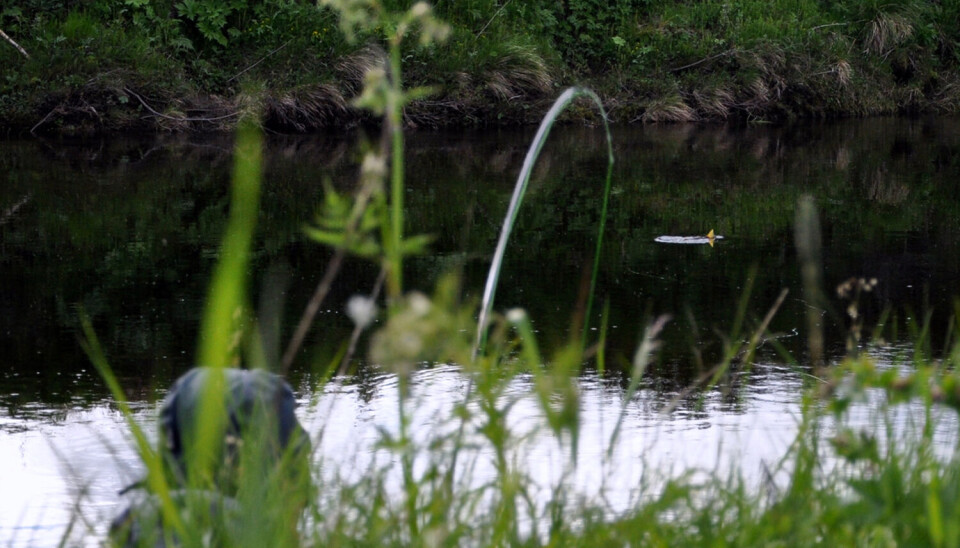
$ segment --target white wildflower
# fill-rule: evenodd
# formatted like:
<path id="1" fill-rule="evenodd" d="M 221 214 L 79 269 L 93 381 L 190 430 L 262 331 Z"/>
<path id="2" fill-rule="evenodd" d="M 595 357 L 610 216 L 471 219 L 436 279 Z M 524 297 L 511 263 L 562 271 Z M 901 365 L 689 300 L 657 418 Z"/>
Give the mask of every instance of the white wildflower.
<path id="1" fill-rule="evenodd" d="M 506 316 L 507 321 L 512 324 L 518 324 L 526 320 L 527 315 L 525 310 L 521 308 L 514 308 L 507 311 Z"/>
<path id="2" fill-rule="evenodd" d="M 431 306 L 431 302 L 429 298 L 422 293 L 414 291 L 410 293 L 408 297 L 408 302 L 410 310 L 416 317 L 422 317 L 429 313 Z"/>
<path id="3" fill-rule="evenodd" d="M 360 295 L 354 295 L 348 300 L 346 308 L 346 314 L 360 329 L 364 329 L 370 325 L 376 317 L 378 312 L 377 307 L 374 301 L 368 297 Z"/>

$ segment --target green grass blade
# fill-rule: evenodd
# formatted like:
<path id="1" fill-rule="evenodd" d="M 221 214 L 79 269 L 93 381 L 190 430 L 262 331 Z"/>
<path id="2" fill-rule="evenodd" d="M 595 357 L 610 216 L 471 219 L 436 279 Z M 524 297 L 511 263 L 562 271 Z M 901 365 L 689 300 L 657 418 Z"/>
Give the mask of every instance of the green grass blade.
<path id="1" fill-rule="evenodd" d="M 507 244 L 526 191 L 532 171 L 551 129 L 561 112 L 571 103 L 579 97 L 588 97 L 597 105 L 602 115 L 608 146 L 608 166 L 594 261 L 594 265 L 583 328 L 582 345 L 589 327 L 589 320 L 592 307 L 603 232 L 605 228 L 608 200 L 611 183 L 613 161 L 612 140 L 605 110 L 599 97 L 593 92 L 584 88 L 570 87 L 561 94 L 547 113 L 542 121 L 527 153 L 510 202 L 485 285 L 478 325 L 477 336 L 473 354 L 476 355 L 485 342 L 487 326 L 494 302 L 495 294 Z"/>
<path id="2" fill-rule="evenodd" d="M 585 347 L 588 333 L 590 326 L 591 314 L 594 302 L 604 232 L 606 223 L 610 191 L 612 184 L 612 178 L 614 159 L 612 144 L 612 138 L 605 110 L 599 98 L 590 91 L 589 96 L 594 100 L 601 112 L 606 137 L 608 157 L 603 196 L 596 240 L 594 258 L 587 304 L 584 315 L 581 339 L 581 350 Z"/>
<path id="3" fill-rule="evenodd" d="M 111 369 L 88 316 L 81 310 L 80 321 L 84 337 L 81 341 L 81 345 L 94 367 L 106 383 L 128 426 L 136 444 L 137 451 L 144 463 L 147 473 L 146 482 L 150 491 L 158 496 L 163 517 L 183 539 L 185 532 L 185 527 L 172 501 L 169 485 L 163 471 L 162 456 L 152 448 L 146 434 L 133 418 L 133 414 L 126 400 L 126 395 Z"/>
<path id="4" fill-rule="evenodd" d="M 824 366 L 824 341 L 821 320 L 821 312 L 826 303 L 822 290 L 821 230 L 815 201 L 812 196 L 806 195 L 801 197 L 797 205 L 795 225 L 795 244 L 800 265 L 803 290 L 803 298 L 806 302 L 807 312 L 808 349 L 811 363 L 816 367 Z"/>
<path id="5" fill-rule="evenodd" d="M 198 365 L 213 366 L 226 366 L 233 363 L 238 349 L 234 335 L 244 305 L 248 258 L 256 224 L 259 200 L 262 157 L 261 137 L 259 129 L 251 123 L 246 123 L 238 130 L 235 154 L 230 214 L 218 261 L 213 274 L 200 331 Z"/>
<path id="6" fill-rule="evenodd" d="M 391 149 L 392 155 L 391 168 L 390 215 L 391 237 L 386 246 L 387 252 L 387 258 L 390 264 L 387 282 L 388 296 L 395 299 L 402 293 L 403 283 L 403 255 L 402 251 L 404 220 L 404 143 L 402 129 L 402 109 L 398 104 L 389 109 L 388 117 L 391 136 Z M 397 44 L 391 48 L 391 76 L 395 85 L 400 88 L 401 76 L 401 68 L 400 49 Z"/>

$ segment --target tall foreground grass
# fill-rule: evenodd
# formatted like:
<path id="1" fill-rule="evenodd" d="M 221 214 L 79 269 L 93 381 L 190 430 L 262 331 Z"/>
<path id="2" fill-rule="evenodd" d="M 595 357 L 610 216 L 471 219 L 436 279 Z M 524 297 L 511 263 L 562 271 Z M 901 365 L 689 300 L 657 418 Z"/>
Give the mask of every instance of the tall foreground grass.
<path id="1" fill-rule="evenodd" d="M 580 468 L 602 466 L 577 457 L 581 430 L 578 378 L 592 342 L 575 329 L 569 344 L 547 357 L 540 352 L 530 318 L 518 308 L 499 315 L 492 306 L 497 275 L 526 179 L 522 173 L 480 308 L 462 301 L 456 276 L 443 277 L 432 296 L 403 290 L 403 258 L 424 249 L 428 238 L 404 235 L 402 107 L 427 90 L 404 90 L 401 77 L 401 44 L 413 36 L 428 42 L 444 39 L 444 27 L 422 3 L 400 14 L 384 12 L 376 2 L 334 1 L 347 35 L 364 26 L 380 26 L 389 36 L 388 66 L 369 72 L 360 104 L 385 117 L 384 140 L 364 157 L 358 190 L 351 197 L 329 192 L 309 236 L 336 249 L 341 261 L 353 256 L 376 262 L 383 270 L 384 297 L 357 297 L 350 309 L 358 332 L 377 326 L 369 338 L 368 359 L 392 374 L 397 382 L 396 428 L 382 430 L 378 446 L 392 457 L 386 466 L 371 466 L 353 477 L 323 475 L 315 466 L 309 473 L 266 459 L 256 436 L 241 447 L 228 486 L 217 481 L 223 387 L 211 382 L 198 407 L 200 442 L 210 446 L 191 466 L 187 483 L 171 472 L 162 447 L 153 448 L 134 420 L 129 423 L 147 472 L 134 511 L 140 534 L 119 539 L 136 545 L 233 546 L 313 546 L 694 545 L 960 545 L 960 463 L 954 449 L 938 438 L 937 422 L 960 406 L 959 346 L 937 362 L 924 352 L 882 369 L 863 351 L 829 368 L 810 369 L 795 441 L 781 463 L 769 463 L 768 479 L 759 486 L 719 470 L 698 479 L 665 479 L 625 509 L 577 496 L 570 480 Z M 237 366 L 282 369 L 264 349 L 258 322 L 245 297 L 247 258 L 254 232 L 260 175 L 260 138 L 257 129 L 247 126 L 238 136 L 231 215 L 200 330 L 198 364 L 219 368 Z M 456 364 L 471 386 L 450 416 L 436 418 L 443 427 L 424 435 L 411 429 L 418 401 L 410 380 L 416 370 L 435 363 Z M 566 450 L 563 471 L 551 486 L 537 485 L 520 441 L 530 434 L 512 428 L 519 398 L 536 401 L 541 430 Z M 732 313 L 733 328 L 723 359 L 702 382 L 710 389 L 734 368 L 748 368 L 777 304 L 755 327 L 746 322 L 749 294 Z M 626 413 L 656 350 L 661 318 L 640 337 L 621 411 Z M 565 91 L 535 140 L 523 172 L 527 174 L 560 109 L 585 90 Z M 86 348 L 119 402 L 124 398 L 88 325 Z M 817 235 L 812 202 L 804 202 L 797 234 Z M 350 370 L 352 343 L 326 374 Z M 488 455 L 490 472 L 477 473 L 475 454 Z M 916 430 L 896 419 L 903 408 L 916 419 Z M 929 325 L 918 328 L 917 348 L 924 348 Z M 517 395 L 512 389 L 521 378 L 530 393 Z M 581 319 L 584 329 L 592 317 L 588 303 Z M 869 421 L 850 419 L 870 411 Z M 297 341 L 287 355 L 299 356 Z M 313 432 L 316 447 L 323 432 Z M 316 299 L 324 298 L 322 281 Z"/>

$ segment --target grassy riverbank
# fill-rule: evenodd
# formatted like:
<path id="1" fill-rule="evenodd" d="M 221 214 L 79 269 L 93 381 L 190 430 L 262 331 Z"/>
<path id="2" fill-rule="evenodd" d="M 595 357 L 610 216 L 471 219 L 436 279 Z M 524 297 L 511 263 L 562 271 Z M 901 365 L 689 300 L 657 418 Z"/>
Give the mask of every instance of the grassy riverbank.
<path id="1" fill-rule="evenodd" d="M 427 45 L 403 45 L 404 80 L 410 84 L 431 86 L 432 93 L 406 106 L 406 124 L 419 127 L 536 123 L 560 88 L 574 82 L 596 88 L 615 121 L 641 123 L 730 119 L 779 121 L 799 117 L 854 116 L 925 111 L 957 112 L 960 105 L 960 4 L 907 0 L 822 3 L 813 0 L 666 2 L 646 0 L 570 0 L 565 2 L 474 0 L 456 3 L 438 2 L 437 15 L 451 26 L 448 40 Z M 6 68 L 0 84 L 0 131 L 15 132 L 83 133 L 132 129 L 162 130 L 229 129 L 248 109 L 258 109 L 266 127 L 283 133 L 352 126 L 371 119 L 351 105 L 369 69 L 384 66 L 387 28 L 365 28 L 358 42 L 347 42 L 331 9 L 308 2 L 265 0 L 250 3 L 227 0 L 92 2 L 15 0 L 0 11 L 0 27 L 18 47 L 0 38 L 0 63 Z M 397 11 L 413 3 L 408 0 L 388 0 L 386 10 Z M 576 118 L 596 117 L 585 108 L 567 115 Z"/>

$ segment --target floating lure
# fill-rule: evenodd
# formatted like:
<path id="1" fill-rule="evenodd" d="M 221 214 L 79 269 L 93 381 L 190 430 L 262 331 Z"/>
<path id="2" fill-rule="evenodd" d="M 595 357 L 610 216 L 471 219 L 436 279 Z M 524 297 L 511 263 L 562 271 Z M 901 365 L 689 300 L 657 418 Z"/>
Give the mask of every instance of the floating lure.
<path id="1" fill-rule="evenodd" d="M 712 248 L 715 241 L 725 238 L 721 235 L 715 235 L 714 230 L 712 229 L 704 236 L 672 236 L 666 235 L 655 238 L 655 241 L 660 243 L 677 244 L 709 244 Z"/>

